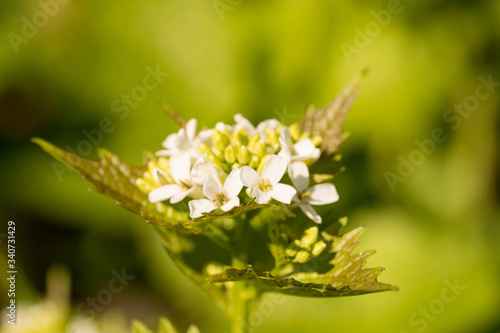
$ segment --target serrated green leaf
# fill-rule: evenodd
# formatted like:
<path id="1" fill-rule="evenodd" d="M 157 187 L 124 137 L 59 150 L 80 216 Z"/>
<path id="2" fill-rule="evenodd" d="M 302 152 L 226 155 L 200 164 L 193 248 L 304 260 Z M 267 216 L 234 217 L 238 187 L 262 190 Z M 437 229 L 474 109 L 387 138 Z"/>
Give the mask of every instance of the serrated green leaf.
<path id="1" fill-rule="evenodd" d="M 296 269 L 286 277 L 274 276 L 269 272 L 262 272 L 255 269 L 250 265 L 243 269 L 227 268 L 224 273 L 211 276 L 211 282 L 247 281 L 255 283 L 263 292 L 270 291 L 291 295 L 309 297 L 337 297 L 358 295 L 398 289 L 393 286 L 378 282 L 377 278 L 384 268 L 363 268 L 367 257 L 374 253 L 374 251 L 368 251 L 352 254 L 357 245 L 356 239 L 364 232 L 364 227 L 359 227 L 339 237 L 322 232 L 323 239 L 332 243 L 329 251 L 334 256 L 329 263 L 334 266 L 323 275 L 316 272 L 302 272 Z M 300 264 L 307 265 L 319 265 L 320 261 L 330 260 L 330 256 L 321 256 L 311 257 L 308 261 Z"/>
<path id="2" fill-rule="evenodd" d="M 147 195 L 136 186 L 135 180 L 143 174 L 145 167 L 134 167 L 124 162 L 115 155 L 104 149 L 98 149 L 99 160 L 92 160 L 66 151 L 40 138 L 34 138 L 32 141 L 38 145 L 45 151 L 61 162 L 77 172 L 85 179 L 92 183 L 95 187 L 96 192 L 103 194 L 113 199 L 120 205 L 135 213 L 140 215 L 150 222 L 162 226 L 179 228 L 183 228 L 182 223 L 188 220 L 188 213 L 175 210 L 173 207 L 160 204 L 153 204 L 149 202 Z M 158 208 L 162 211 L 161 214 Z"/>
<path id="3" fill-rule="evenodd" d="M 344 121 L 358 94 L 365 76 L 368 70 L 365 69 L 355 78 L 338 94 L 334 100 L 325 107 L 317 110 L 313 107 L 309 107 L 299 125 L 302 132 L 306 132 L 313 136 L 319 136 L 323 138 L 322 143 L 321 150 L 329 155 L 335 153 L 340 145 L 347 139 L 347 134 L 342 134 L 342 126 Z"/>

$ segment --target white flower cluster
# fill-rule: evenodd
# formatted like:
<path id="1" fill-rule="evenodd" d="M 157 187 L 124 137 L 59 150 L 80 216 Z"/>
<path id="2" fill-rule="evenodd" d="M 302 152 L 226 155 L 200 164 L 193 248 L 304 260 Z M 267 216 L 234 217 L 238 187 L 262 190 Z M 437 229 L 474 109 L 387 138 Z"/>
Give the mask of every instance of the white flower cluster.
<path id="1" fill-rule="evenodd" d="M 317 146 L 322 142 L 320 138 L 311 138 L 299 131 L 297 124 L 288 127 L 273 119 L 264 121 L 255 127 L 245 118 L 239 114 L 234 117 L 236 125 L 228 125 L 220 122 L 212 129 L 197 131 L 197 120 L 192 119 L 176 133 L 169 135 L 163 143 L 165 149 L 157 152 L 158 160 L 149 166 L 149 170 L 137 183 L 149 196 L 150 202 L 156 203 L 168 200 L 173 204 L 180 202 L 187 197 L 191 199 L 188 203 L 191 218 L 200 218 L 206 213 L 216 210 L 227 212 L 242 204 L 240 198 L 247 197 L 241 193 L 244 187 L 246 195 L 258 204 L 265 204 L 273 200 L 289 205 L 299 206 L 310 219 L 317 223 L 321 223 L 321 219 L 312 206 L 329 204 L 339 200 L 335 186 L 330 183 L 321 183 L 310 187 L 309 166 L 319 159 L 321 152 Z M 291 184 L 281 183 L 284 174 L 288 174 Z"/>

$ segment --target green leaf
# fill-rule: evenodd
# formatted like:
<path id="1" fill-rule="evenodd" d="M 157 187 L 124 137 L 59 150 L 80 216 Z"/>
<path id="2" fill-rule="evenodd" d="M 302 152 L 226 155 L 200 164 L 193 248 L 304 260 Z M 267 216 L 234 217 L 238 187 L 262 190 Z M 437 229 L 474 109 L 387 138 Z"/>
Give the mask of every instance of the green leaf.
<path id="1" fill-rule="evenodd" d="M 135 167 L 128 164 L 105 149 L 98 149 L 99 160 L 88 159 L 64 150 L 40 138 L 35 138 L 31 140 L 38 145 L 45 151 L 61 162 L 80 174 L 85 179 L 92 183 L 95 187 L 96 192 L 103 194 L 113 199 L 120 205 L 135 213 L 140 215 L 150 222 L 157 225 L 184 229 L 183 223 L 188 220 L 188 213 L 179 211 L 170 206 L 150 203 L 146 194 L 137 187 L 135 182 L 137 178 L 142 176 L 146 167 Z"/>
<path id="2" fill-rule="evenodd" d="M 313 107 L 309 107 L 299 125 L 302 132 L 310 133 L 313 136 L 319 136 L 323 138 L 322 143 L 321 150 L 329 155 L 335 153 L 339 147 L 347 138 L 348 134 L 342 134 L 342 125 L 359 92 L 361 85 L 368 71 L 366 68 L 344 88 L 336 97 L 332 102 L 325 107 L 317 110 Z"/>
<path id="3" fill-rule="evenodd" d="M 291 295 L 309 297 L 337 297 L 358 295 L 398 289 L 393 286 L 378 282 L 377 278 L 384 268 L 363 268 L 366 262 L 366 258 L 375 252 L 369 251 L 358 253 L 352 253 L 357 246 L 357 240 L 364 230 L 362 226 L 346 233 L 339 237 L 322 232 L 321 237 L 317 239 L 308 229 L 304 238 L 296 244 L 302 246 L 302 252 L 298 251 L 296 253 L 309 253 L 310 260 L 302 260 L 298 266 L 296 262 L 292 272 L 283 276 L 274 276 L 269 272 L 258 271 L 250 265 L 243 269 L 227 268 L 224 273 L 211 276 L 211 282 L 247 281 L 255 284 L 262 292 L 271 291 Z M 313 251 L 307 252 L 307 247 L 314 248 L 314 244 L 307 244 L 310 239 L 311 243 L 328 242 L 329 248 L 316 255 L 312 255 Z M 314 269 L 308 273 L 306 267 L 318 267 L 325 262 L 333 267 L 323 273 L 317 273 Z"/>

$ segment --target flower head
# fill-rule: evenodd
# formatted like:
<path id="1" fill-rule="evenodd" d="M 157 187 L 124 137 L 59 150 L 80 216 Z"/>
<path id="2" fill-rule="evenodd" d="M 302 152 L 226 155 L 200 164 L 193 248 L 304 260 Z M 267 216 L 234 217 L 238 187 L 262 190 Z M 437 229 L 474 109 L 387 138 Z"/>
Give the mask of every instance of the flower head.
<path id="1" fill-rule="evenodd" d="M 321 217 L 314 209 L 311 205 L 326 205 L 338 201 L 339 197 L 334 185 L 329 183 L 318 184 L 311 187 L 309 187 L 310 178 L 308 166 L 303 161 L 298 161 L 290 164 L 289 174 L 292 182 L 297 190 L 297 193 L 293 199 L 298 205 L 307 217 L 317 223 L 321 223 L 322 221 Z"/>
<path id="2" fill-rule="evenodd" d="M 254 197 L 257 204 L 265 204 L 272 198 L 286 204 L 290 204 L 293 197 L 296 193 L 296 191 L 292 186 L 280 183 L 279 182 L 285 173 L 287 168 L 287 164 L 286 160 L 276 155 L 271 155 L 264 168 L 261 175 L 253 169 L 247 166 L 241 167 L 241 179 L 244 185 L 248 187 L 251 191 L 251 196 Z"/>
<path id="3" fill-rule="evenodd" d="M 225 181 L 223 186 L 217 176 L 211 173 L 208 173 L 203 188 L 203 193 L 206 198 L 189 201 L 190 215 L 191 218 L 196 218 L 200 217 L 205 213 L 210 212 L 218 208 L 224 211 L 228 211 L 237 206 L 239 206 L 240 202 L 238 195 L 241 191 L 243 185 L 241 181 L 240 169 L 234 169 L 229 175 Z"/>

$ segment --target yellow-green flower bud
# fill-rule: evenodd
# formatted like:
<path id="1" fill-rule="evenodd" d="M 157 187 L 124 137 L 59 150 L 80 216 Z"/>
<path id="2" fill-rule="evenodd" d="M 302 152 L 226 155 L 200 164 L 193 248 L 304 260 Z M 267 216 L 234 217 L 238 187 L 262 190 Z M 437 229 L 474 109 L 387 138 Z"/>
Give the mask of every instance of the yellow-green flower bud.
<path id="1" fill-rule="evenodd" d="M 294 262 L 300 263 L 304 263 L 305 262 L 309 259 L 310 255 L 311 254 L 307 251 L 302 251 L 304 250 L 300 251 L 299 251 L 295 257 Z"/>
<path id="2" fill-rule="evenodd" d="M 147 167 L 148 167 L 148 171 L 151 173 L 152 173 L 154 169 L 158 168 L 156 161 L 149 161 Z"/>
<path id="3" fill-rule="evenodd" d="M 144 173 L 142 178 L 147 182 L 152 183 L 150 184 L 155 184 L 156 182 L 153 177 L 151 173 L 152 172 L 147 171 Z"/>
<path id="4" fill-rule="evenodd" d="M 252 168 L 255 169 L 259 166 L 260 160 L 259 156 L 253 155 L 248 165 Z"/>
<path id="5" fill-rule="evenodd" d="M 305 233 L 304 237 L 302 237 L 301 242 L 301 247 L 307 249 L 311 247 L 317 240 L 318 234 L 318 228 L 316 227 L 311 227 L 306 230 Z"/>
<path id="6" fill-rule="evenodd" d="M 169 171 L 170 169 L 168 160 L 164 157 L 160 157 L 157 162 L 159 168 L 166 171 Z"/>
<path id="7" fill-rule="evenodd" d="M 257 171 L 261 174 L 271 155 L 269 154 L 268 154 L 263 157 L 262 158 L 260 163 L 257 169 Z"/>
<path id="8" fill-rule="evenodd" d="M 259 157 L 263 157 L 266 154 L 267 146 L 266 142 L 263 140 L 259 140 L 254 146 L 253 153 Z"/>
<path id="9" fill-rule="evenodd" d="M 137 178 L 135 182 L 137 187 L 143 192 L 145 193 L 149 193 L 152 189 L 152 186 L 147 181 L 142 178 Z"/>
<path id="10" fill-rule="evenodd" d="M 259 133 L 256 133 L 252 135 L 249 139 L 249 144 L 247 145 L 251 146 L 255 146 L 257 142 L 261 139 Z"/>
<path id="11" fill-rule="evenodd" d="M 290 247 L 286 249 L 286 255 L 289 257 L 295 257 L 296 253 L 297 255 L 297 250 L 293 248 L 290 248 Z"/>
<path id="12" fill-rule="evenodd" d="M 239 168 L 242 166 L 238 163 L 235 163 L 231 165 L 231 169 L 233 170 L 237 168 Z"/>
<path id="13" fill-rule="evenodd" d="M 327 245 L 324 241 L 320 241 L 315 244 L 314 244 L 312 252 L 313 255 L 316 256 L 320 255 L 326 247 Z"/>
<path id="14" fill-rule="evenodd" d="M 315 183 L 323 183 L 332 179 L 333 179 L 334 176 L 330 174 L 313 174 L 312 177 Z"/>
<path id="15" fill-rule="evenodd" d="M 238 162 L 242 165 L 245 165 L 249 163 L 251 156 L 249 151 L 246 146 L 241 146 L 239 150 L 238 149 L 237 158 Z"/>
<path id="16" fill-rule="evenodd" d="M 322 142 L 322 137 L 318 136 L 315 136 L 311 138 L 311 140 L 316 147 L 317 147 L 321 146 Z"/>
<path id="17" fill-rule="evenodd" d="M 224 151 L 224 159 L 225 159 L 227 163 L 232 164 L 236 161 L 236 153 L 234 148 L 232 148 L 234 147 L 230 145 L 226 147 Z"/>
<path id="18" fill-rule="evenodd" d="M 231 143 L 238 145 L 247 145 L 249 141 L 248 139 L 248 135 L 245 129 L 240 129 L 237 131 L 232 133 L 231 138 Z"/>
<path id="19" fill-rule="evenodd" d="M 300 139 L 301 133 L 298 122 L 293 124 L 289 126 L 289 131 L 291 136 L 294 141 L 299 141 Z"/>
<path id="20" fill-rule="evenodd" d="M 225 171 L 229 171 L 229 165 L 225 163 L 224 163 L 218 158 L 214 155 L 211 155 L 207 157 L 207 160 L 218 166 Z"/>
<path id="21" fill-rule="evenodd" d="M 220 132 L 218 130 L 214 129 L 212 133 L 211 141 L 214 148 L 220 152 L 224 152 L 225 148 L 229 145 L 229 138 L 224 135 Z"/>
<path id="22" fill-rule="evenodd" d="M 214 152 L 212 150 L 207 144 L 204 143 L 200 144 L 198 148 L 199 148 L 201 154 L 206 154 L 208 158 L 208 156 L 214 156 Z"/>
<path id="23" fill-rule="evenodd" d="M 274 151 L 275 151 L 280 147 L 279 140 L 279 136 L 276 131 L 270 128 L 266 128 L 265 131 L 266 137 L 269 143 L 273 150 Z"/>

